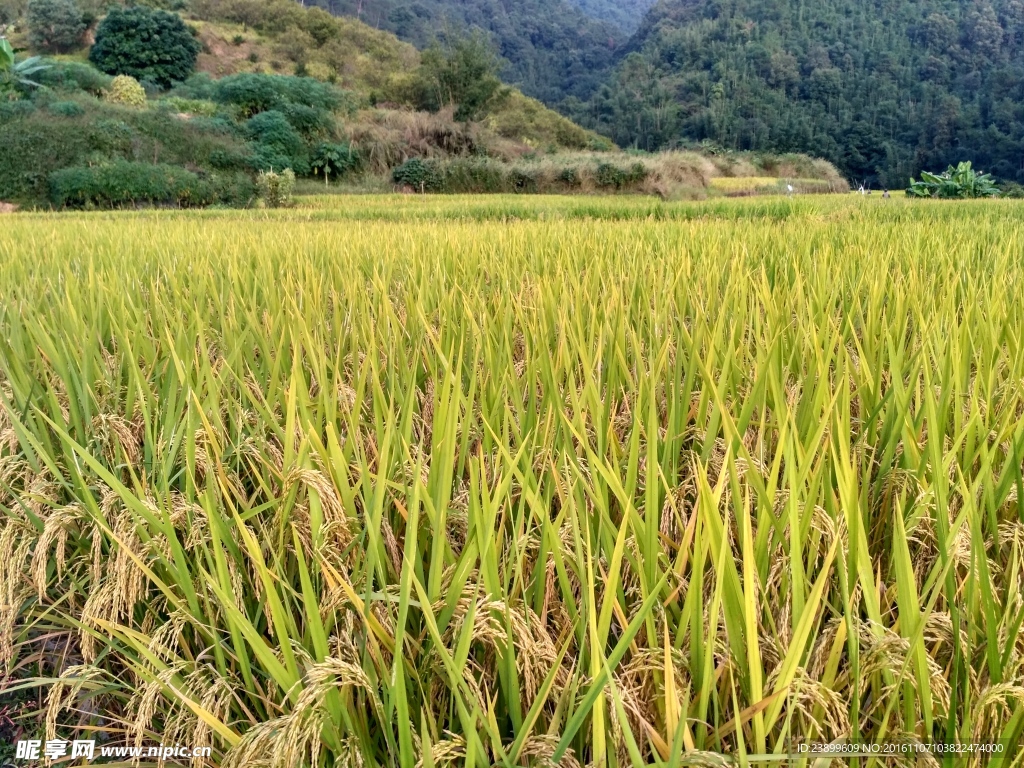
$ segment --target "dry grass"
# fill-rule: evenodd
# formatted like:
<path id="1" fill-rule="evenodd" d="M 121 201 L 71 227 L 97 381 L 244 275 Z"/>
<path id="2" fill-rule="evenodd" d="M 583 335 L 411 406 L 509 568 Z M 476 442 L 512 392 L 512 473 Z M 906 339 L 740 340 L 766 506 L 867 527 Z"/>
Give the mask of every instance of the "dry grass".
<path id="1" fill-rule="evenodd" d="M 502 142 L 495 142 L 475 125 L 455 122 L 452 109 L 436 114 L 403 110 L 372 109 L 359 112 L 354 119 L 342 126 L 346 139 L 357 146 L 370 171 L 379 174 L 387 174 L 392 169 L 412 157 L 429 158 L 442 158 L 468 156 L 482 152 L 486 141 L 500 156 L 511 157 L 520 148 L 513 146 L 510 151 Z"/>

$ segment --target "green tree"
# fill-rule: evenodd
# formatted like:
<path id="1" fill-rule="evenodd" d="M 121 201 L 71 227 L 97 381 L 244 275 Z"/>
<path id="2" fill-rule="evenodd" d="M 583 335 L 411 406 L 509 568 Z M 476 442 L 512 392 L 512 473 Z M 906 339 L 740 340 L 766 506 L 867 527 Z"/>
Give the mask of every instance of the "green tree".
<path id="1" fill-rule="evenodd" d="M 476 32 L 468 36 L 458 37 L 445 47 L 435 43 L 423 53 L 418 76 L 421 106 L 431 111 L 454 107 L 456 120 L 478 120 L 503 92 L 502 83 L 498 76 L 499 60 L 483 33 Z"/>
<path id="2" fill-rule="evenodd" d="M 302 176 L 309 172 L 308 152 L 301 136 L 280 111 L 270 110 L 258 114 L 248 120 L 244 127 L 247 138 L 252 142 L 255 164 L 261 170 L 269 170 L 291 168 Z"/>
<path id="3" fill-rule="evenodd" d="M 24 14 L 25 6 L 25 0 L 0 0 L 0 34 L 3 34 L 7 26 L 13 24 Z"/>
<path id="4" fill-rule="evenodd" d="M 165 87 L 186 79 L 194 70 L 201 46 L 178 15 L 160 10 L 153 10 L 143 6 L 125 8 L 113 8 L 100 24 L 96 34 L 96 41 L 90 52 L 90 61 L 100 70 L 112 75 L 124 74 Z"/>
<path id="5" fill-rule="evenodd" d="M 82 41 L 82 36 L 86 28 L 81 10 L 74 0 L 30 0 L 27 6 L 28 39 L 33 48 L 51 53 L 64 53 L 78 47 Z"/>

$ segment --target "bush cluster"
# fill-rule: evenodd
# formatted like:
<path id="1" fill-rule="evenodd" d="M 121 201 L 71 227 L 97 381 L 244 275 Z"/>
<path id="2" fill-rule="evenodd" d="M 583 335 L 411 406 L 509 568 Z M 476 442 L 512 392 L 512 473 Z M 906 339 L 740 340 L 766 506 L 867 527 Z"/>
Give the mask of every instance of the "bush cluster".
<path id="1" fill-rule="evenodd" d="M 486 158 L 424 159 L 414 158 L 396 168 L 392 174 L 394 183 L 420 192 L 443 193 L 510 193 L 539 191 L 538 178 L 528 170 L 510 167 L 498 161 Z"/>
<path id="2" fill-rule="evenodd" d="M 444 175 L 437 162 L 416 158 L 412 158 L 394 169 L 392 173 L 392 178 L 395 184 L 422 192 L 444 192 Z"/>
<path id="3" fill-rule="evenodd" d="M 588 190 L 615 191 L 637 190 L 648 180 L 650 173 L 644 164 L 637 162 L 627 166 L 606 162 L 581 166 L 576 164 L 558 168 L 526 163 L 509 165 L 490 158 L 473 158 L 431 159 L 412 158 L 393 170 L 392 179 L 395 184 L 419 192 L 456 194 L 461 193 L 553 193 Z"/>
<path id="4" fill-rule="evenodd" d="M 239 109 L 243 117 L 251 117 L 261 112 L 273 110 L 284 112 L 302 107 L 329 114 L 347 105 L 354 110 L 355 102 L 350 95 L 335 86 L 306 77 L 255 74 L 247 73 L 227 77 L 215 82 L 204 81 L 198 78 L 188 84 L 194 88 L 205 91 L 203 95 L 219 103 L 234 106 Z M 305 115 L 307 120 L 309 113 L 295 112 Z"/>
<path id="5" fill-rule="evenodd" d="M 97 97 L 102 97 L 110 88 L 113 78 L 91 66 L 78 62 L 51 62 L 49 68 L 39 73 L 35 78 L 39 82 L 51 90 L 68 92 L 81 91 Z"/>
<path id="6" fill-rule="evenodd" d="M 32 100 L 0 103 L 0 186 L 4 199 L 24 205 L 46 205 L 51 199 L 48 178 L 50 174 L 64 168 L 97 165 L 115 161 L 154 162 L 210 171 L 251 173 L 255 165 L 252 151 L 237 127 L 230 122 L 207 118 L 179 119 L 166 109 L 129 109 L 81 94 L 49 91 Z"/>
<path id="7" fill-rule="evenodd" d="M 201 207 L 219 203 L 228 204 L 246 203 L 253 195 L 252 182 L 243 174 L 224 176 L 202 176 L 180 167 L 163 164 L 150 164 L 120 160 L 100 165 L 72 167 L 59 170 L 49 175 L 50 199 L 57 208 L 110 208 L 147 206 Z"/>
<path id="8" fill-rule="evenodd" d="M 75 187 L 75 194 L 58 193 L 59 205 L 135 204 L 149 197 L 133 192 L 123 200 L 101 184 L 113 173 L 126 170 L 120 163 L 152 164 L 184 167 L 200 174 L 293 170 L 298 176 L 325 175 L 331 181 L 363 169 L 362 157 L 353 144 L 342 140 L 333 110 L 354 108 L 355 100 L 345 91 L 313 79 L 264 75 L 242 75 L 215 81 L 207 76 L 195 76 L 157 101 L 148 101 L 143 86 L 129 75 L 107 76 L 84 64 L 62 63 L 45 72 L 47 87 L 31 99 L 0 103 L 0 143 L 7 151 L 0 153 L 0 184 L 5 198 L 28 206 L 54 202 L 50 176 L 57 171 L 95 166 L 106 169 L 87 185 Z M 154 198 L 161 204 L 175 204 L 158 188 Z M 65 189 L 65 177 L 58 177 L 58 190 Z M 82 180 L 82 173 L 72 173 L 66 178 Z M 143 185 L 143 193 L 153 177 L 150 173 Z M 185 191 L 195 188 L 190 179 Z"/>
<path id="9" fill-rule="evenodd" d="M 58 116 L 71 118 L 83 115 L 85 111 L 83 107 L 75 101 L 56 101 L 48 104 L 47 109 L 53 114 Z"/>
<path id="10" fill-rule="evenodd" d="M 205 76 L 196 76 L 172 93 L 172 97 L 219 105 L 240 124 L 240 135 L 249 142 L 251 166 L 256 170 L 292 168 L 298 176 L 310 175 L 317 166 L 317 153 L 320 147 L 338 139 L 335 111 L 354 112 L 356 101 L 351 94 L 327 83 L 304 77 L 251 74 L 240 74 L 214 81 Z M 332 165 L 331 174 L 335 174 L 338 169 Z"/>
<path id="11" fill-rule="evenodd" d="M 263 170 L 291 168 L 300 175 L 307 175 L 309 171 L 309 163 L 302 136 L 292 125 L 283 113 L 273 110 L 256 114 L 245 123 L 245 131 L 247 138 L 253 143 L 256 168 Z"/>
<path id="12" fill-rule="evenodd" d="M 639 183 L 645 180 L 648 174 L 646 167 L 642 163 L 636 162 L 627 168 L 623 168 L 613 163 L 602 163 L 597 166 L 595 180 L 599 187 L 620 190 Z"/>

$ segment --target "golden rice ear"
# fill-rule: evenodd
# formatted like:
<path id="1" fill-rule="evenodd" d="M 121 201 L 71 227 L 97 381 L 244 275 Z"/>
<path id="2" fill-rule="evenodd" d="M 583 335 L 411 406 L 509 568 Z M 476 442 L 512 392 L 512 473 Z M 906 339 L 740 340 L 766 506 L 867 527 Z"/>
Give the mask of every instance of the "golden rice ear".
<path id="1" fill-rule="evenodd" d="M 45 731 L 47 741 L 57 738 L 57 722 L 64 710 L 77 710 L 81 705 L 79 695 L 84 688 L 107 676 L 107 672 L 100 668 L 88 664 L 71 666 L 62 671 L 60 676 L 47 692 L 47 701 L 45 719 Z"/>
<path id="2" fill-rule="evenodd" d="M 32 544 L 29 530 L 15 521 L 8 521 L 0 530 L 0 663 L 7 667 L 15 658 L 15 629 L 20 617 L 20 608 L 27 598 L 33 591 L 31 582 L 27 577 L 29 558 Z"/>
<path id="3" fill-rule="evenodd" d="M 75 504 L 54 511 L 46 517 L 42 532 L 36 542 L 32 558 L 32 575 L 39 601 L 44 601 L 49 584 L 48 566 L 52 562 L 55 568 L 55 581 L 59 583 L 62 579 L 67 561 L 67 545 L 71 527 L 84 523 L 88 519 L 81 505 Z"/>

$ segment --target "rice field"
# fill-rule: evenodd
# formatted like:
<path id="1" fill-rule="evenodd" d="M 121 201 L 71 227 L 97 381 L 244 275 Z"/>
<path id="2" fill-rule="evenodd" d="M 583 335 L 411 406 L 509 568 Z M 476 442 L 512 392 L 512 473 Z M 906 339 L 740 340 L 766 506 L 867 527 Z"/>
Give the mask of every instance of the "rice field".
<path id="1" fill-rule="evenodd" d="M 669 203 L 628 198 L 307 198 L 294 210 L 11 215 L 0 233 L 0 732 L 10 739 L 94 739 L 107 745 L 210 744 L 218 767 L 830 765 L 820 754 L 786 757 L 802 744 L 877 745 L 875 757 L 832 760 L 833 765 L 1021 766 L 1024 725 L 1024 210 L 1012 201 L 949 204 L 845 197 Z M 990 744 L 998 753 L 919 751 L 926 744 Z"/>

